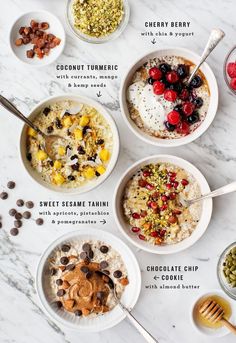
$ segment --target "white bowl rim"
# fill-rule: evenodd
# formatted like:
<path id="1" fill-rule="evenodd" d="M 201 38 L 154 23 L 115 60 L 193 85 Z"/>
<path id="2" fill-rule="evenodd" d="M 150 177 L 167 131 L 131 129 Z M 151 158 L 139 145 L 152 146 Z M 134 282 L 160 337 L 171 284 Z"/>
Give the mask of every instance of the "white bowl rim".
<path id="1" fill-rule="evenodd" d="M 204 212 L 206 216 L 204 225 L 204 229 L 201 233 L 196 240 L 191 241 L 190 243 L 183 247 L 178 245 L 187 241 L 192 240 L 191 236 L 178 243 L 171 245 L 173 251 L 168 251 L 164 250 L 164 247 L 168 247 L 168 245 L 161 248 L 160 246 L 160 250 L 156 250 L 157 246 L 152 245 L 148 242 L 143 245 L 138 241 L 129 236 L 125 229 L 122 225 L 117 212 L 117 202 L 120 200 L 116 197 L 123 181 L 129 173 L 133 170 L 137 170 L 139 166 L 140 166 L 146 162 L 149 163 L 148 161 L 151 160 L 161 161 L 165 159 L 172 160 L 168 163 L 173 163 L 186 170 L 189 171 L 189 169 L 183 166 L 188 166 L 194 169 L 204 184 L 200 185 L 201 189 L 203 186 L 206 193 L 210 192 L 210 188 L 207 181 L 204 176 L 196 166 L 184 159 L 173 155 L 165 154 L 157 154 L 148 156 L 137 161 L 128 168 L 122 175 L 118 181 L 114 192 L 113 201 L 113 211 L 116 223 L 119 229 L 126 238 L 127 239 L 138 248 L 148 252 L 161 255 L 165 255 L 177 253 L 187 249 L 193 245 L 202 237 L 206 230 L 209 224 L 211 219 L 213 206 L 213 202 L 211 198 L 204 200 L 205 205 L 202 209 L 201 219 Z M 194 176 L 199 183 L 198 178 L 194 175 Z"/>
<path id="2" fill-rule="evenodd" d="M 89 235 L 98 234 L 102 232 L 105 236 L 117 242 L 127 249 L 132 260 L 133 264 L 135 264 L 136 270 L 138 272 L 137 277 L 138 283 L 137 281 L 136 290 L 137 290 L 135 299 L 133 301 L 133 305 L 131 309 L 132 310 L 136 304 L 138 300 L 140 295 L 142 282 L 141 273 L 140 267 L 135 255 L 125 242 L 118 237 L 111 233 L 94 227 L 84 228 L 85 229 L 74 230 L 60 236 L 55 240 L 45 249 L 40 258 L 36 269 L 35 286 L 38 297 L 44 309 L 49 317 L 55 322 L 57 322 L 64 326 L 74 330 L 79 330 L 82 332 L 87 332 L 87 328 L 81 328 L 80 326 L 70 323 L 59 316 L 56 315 L 50 307 L 46 298 L 44 294 L 43 288 L 41 282 L 43 269 L 48 257 L 53 249 L 64 241 L 65 241 L 78 235 Z M 112 326 L 106 326 L 98 331 L 103 331 L 118 324 L 127 317 L 124 311 L 120 316 L 119 320 L 116 320 Z M 96 330 L 90 329 L 89 332 L 99 332 Z"/>
<path id="3" fill-rule="evenodd" d="M 105 106 L 93 99 L 85 96 L 73 93 L 65 93 L 61 94 L 50 96 L 41 101 L 32 108 L 27 116 L 28 118 L 39 108 L 45 103 L 52 101 L 59 101 L 65 99 L 72 98 L 76 98 L 78 102 L 81 102 L 94 107 L 95 108 L 102 108 L 102 116 L 105 112 L 105 118 L 110 126 L 113 134 L 113 145 L 112 158 L 108 165 L 110 170 L 104 173 L 104 177 L 100 179 L 100 182 L 96 182 L 96 184 L 81 190 L 80 187 L 76 188 L 65 188 L 59 187 L 49 188 L 47 184 L 43 180 L 40 182 L 35 179 L 28 171 L 25 165 L 22 154 L 22 149 L 21 142 L 23 138 L 24 130 L 27 125 L 25 123 L 21 130 L 20 137 L 19 141 L 20 141 L 19 147 L 20 157 L 21 162 L 28 176 L 30 176 L 32 180 L 45 189 L 56 193 L 72 195 L 77 195 L 87 193 L 94 189 L 98 187 L 106 181 L 113 171 L 117 163 L 119 155 L 120 149 L 120 141 L 119 132 L 115 121 L 111 115 L 108 111 Z M 111 161 L 113 163 L 110 165 Z"/>
<path id="4" fill-rule="evenodd" d="M 194 327 L 197 332 L 204 336 L 215 338 L 219 337 L 218 338 L 227 336 L 231 332 L 226 327 L 222 327 L 219 331 L 215 330 L 216 334 L 208 334 L 202 330 L 200 328 L 195 322 L 194 317 L 194 309 L 198 301 L 206 296 L 211 295 L 217 295 L 221 297 L 226 299 L 230 304 L 232 308 L 232 317 L 234 317 L 235 313 L 233 305 L 233 299 L 231 298 L 220 289 L 209 289 L 211 290 L 206 290 L 199 293 L 195 299 L 191 304 L 191 310 L 190 308 L 191 313 L 190 317 L 192 326 Z M 208 329 L 207 326 L 206 329 Z"/>
<path id="5" fill-rule="evenodd" d="M 17 59 L 19 61 L 25 65 L 29 66 L 31 68 L 41 68 L 49 65 L 53 63 L 60 57 L 64 50 L 66 42 L 66 35 L 64 27 L 60 20 L 55 14 L 51 12 L 46 10 L 41 9 L 39 10 L 33 10 L 22 13 L 21 15 L 17 17 L 11 25 L 8 35 L 8 39 L 10 48 L 12 53 Z M 20 58 L 19 57 L 14 51 L 12 47 L 12 43 L 11 38 L 12 31 L 17 22 L 25 16 L 29 15 L 32 13 L 39 13 L 43 14 L 44 13 L 53 17 L 57 20 L 60 25 L 62 29 L 63 35 L 64 36 L 59 38 L 61 38 L 61 48 L 60 52 L 56 57 L 55 55 L 55 59 L 49 60 L 48 61 L 41 64 L 32 64 L 28 63 Z"/>
<path id="6" fill-rule="evenodd" d="M 131 131 L 139 138 L 145 142 L 159 147 L 170 148 L 184 145 L 192 142 L 198 138 L 204 133 L 205 133 L 213 121 L 217 112 L 219 100 L 219 93 L 217 81 L 215 76 L 210 66 L 205 62 L 201 66 L 206 68 L 211 76 L 213 85 L 215 88 L 214 100 L 211 96 L 213 107 L 212 114 L 207 113 L 206 117 L 199 127 L 192 133 L 188 135 L 181 138 L 168 140 L 158 139 L 143 133 L 135 124 L 131 124 L 131 119 L 129 120 L 123 105 L 123 96 L 126 100 L 124 86 L 126 82 L 131 69 L 135 67 L 142 60 L 149 57 L 149 55 L 166 51 L 168 55 L 168 51 L 175 50 L 176 54 L 181 53 L 186 53 L 191 55 L 196 59 L 200 60 L 200 56 L 196 53 L 189 49 L 184 48 L 180 47 L 171 46 L 157 49 L 153 49 L 138 58 L 126 71 L 122 79 L 120 87 L 119 95 L 119 99 L 122 116 L 125 122 Z M 164 143 L 168 141 L 168 145 Z M 207 80 L 209 84 L 209 80 L 207 79 Z"/>

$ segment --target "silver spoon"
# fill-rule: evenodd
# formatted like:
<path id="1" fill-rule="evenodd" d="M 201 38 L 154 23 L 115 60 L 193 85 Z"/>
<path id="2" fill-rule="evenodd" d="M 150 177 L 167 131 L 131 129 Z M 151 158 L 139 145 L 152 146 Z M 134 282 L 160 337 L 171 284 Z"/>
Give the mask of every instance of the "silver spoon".
<path id="1" fill-rule="evenodd" d="M 191 82 L 193 78 L 202 64 L 207 58 L 209 55 L 223 38 L 225 35 L 225 33 L 220 29 L 213 29 L 210 34 L 208 41 L 202 54 L 199 62 L 195 67 L 187 82 L 187 84 L 188 86 Z"/>
<path id="2" fill-rule="evenodd" d="M 183 206 L 187 207 L 193 204 L 194 203 L 201 201 L 208 198 L 211 198 L 219 196 L 230 193 L 236 191 L 236 181 L 233 182 L 225 186 L 219 188 L 207 194 L 201 196 L 197 198 L 189 200 L 185 200 L 185 198 L 183 201 L 181 200 Z"/>
<path id="3" fill-rule="evenodd" d="M 0 102 L 5 109 L 6 109 L 20 119 L 27 125 L 32 128 L 45 139 L 45 150 L 47 154 L 51 159 L 55 159 L 55 152 L 53 148 L 53 146 L 58 139 L 62 140 L 66 139 L 58 135 L 48 135 L 43 132 L 36 126 L 18 110 L 11 102 L 1 95 L 0 96 Z"/>
<path id="4" fill-rule="evenodd" d="M 97 274 L 101 276 L 104 276 L 109 279 L 108 284 L 109 286 L 112 291 L 116 302 L 125 313 L 126 315 L 134 326 L 140 333 L 148 343 L 158 343 L 158 342 L 135 318 L 131 313 L 121 302 L 118 298 L 117 295 L 115 285 L 112 279 L 106 274 L 101 271 L 96 271 Z"/>

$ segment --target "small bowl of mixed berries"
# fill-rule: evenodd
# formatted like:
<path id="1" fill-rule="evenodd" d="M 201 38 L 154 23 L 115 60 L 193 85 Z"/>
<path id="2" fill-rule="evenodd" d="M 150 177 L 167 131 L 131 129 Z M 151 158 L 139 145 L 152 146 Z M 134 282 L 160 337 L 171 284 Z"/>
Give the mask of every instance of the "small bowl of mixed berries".
<path id="1" fill-rule="evenodd" d="M 159 146 L 178 146 L 191 142 L 200 136 L 210 125 L 216 113 L 218 102 L 218 90 L 216 80 L 213 73 L 208 65 L 204 64 L 194 77 L 189 85 L 188 80 L 195 66 L 199 59 L 199 57 L 190 51 L 182 48 L 172 49 L 158 50 L 146 55 L 133 65 L 123 81 L 120 100 L 123 115 L 128 125 L 136 135 L 147 142 Z"/>
<path id="2" fill-rule="evenodd" d="M 228 87 L 233 94 L 236 94 L 236 46 L 234 46 L 227 55 L 225 59 L 224 66 L 224 75 L 225 81 Z"/>

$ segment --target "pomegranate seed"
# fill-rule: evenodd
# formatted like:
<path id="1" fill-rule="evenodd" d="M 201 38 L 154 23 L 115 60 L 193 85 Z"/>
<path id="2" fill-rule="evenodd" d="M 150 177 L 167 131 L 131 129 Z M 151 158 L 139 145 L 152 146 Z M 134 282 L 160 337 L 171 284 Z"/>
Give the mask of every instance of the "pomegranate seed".
<path id="1" fill-rule="evenodd" d="M 175 216 L 171 216 L 168 218 L 168 222 L 171 224 L 175 224 L 177 221 L 177 217 Z"/>
<path id="2" fill-rule="evenodd" d="M 150 233 L 150 236 L 153 237 L 158 237 L 158 232 L 156 231 L 154 231 Z"/>
<path id="3" fill-rule="evenodd" d="M 174 193 L 170 193 L 169 196 L 171 200 L 174 200 L 176 197 L 176 193 L 172 192 Z"/>
<path id="4" fill-rule="evenodd" d="M 173 187 L 176 188 L 178 187 L 179 183 L 180 182 L 176 181 L 174 182 L 173 183 Z"/>
<path id="5" fill-rule="evenodd" d="M 164 229 L 160 231 L 159 234 L 160 237 L 164 237 L 165 233 L 166 235 L 166 229 L 165 231 Z"/>
<path id="6" fill-rule="evenodd" d="M 141 234 L 138 235 L 138 236 L 140 240 L 145 240 L 145 236 Z"/>
<path id="7" fill-rule="evenodd" d="M 145 187 L 149 190 L 153 190 L 154 188 L 154 186 L 148 183 L 147 183 Z"/>
<path id="8" fill-rule="evenodd" d="M 174 209 L 173 212 L 173 214 L 179 215 L 183 212 L 177 209 Z"/>
<path id="9" fill-rule="evenodd" d="M 168 175 L 171 177 L 176 177 L 177 174 L 174 172 L 168 172 Z"/>
<path id="10" fill-rule="evenodd" d="M 172 187 L 172 186 L 169 182 L 167 185 L 166 183 L 166 188 L 169 189 L 173 188 Z"/>
<path id="11" fill-rule="evenodd" d="M 160 206 L 160 211 L 165 211 L 166 210 L 168 206 L 165 204 L 161 207 Z"/>
<path id="12" fill-rule="evenodd" d="M 149 201 L 147 204 L 148 207 L 151 208 L 151 205 L 152 201 Z"/>
<path id="13" fill-rule="evenodd" d="M 168 197 L 166 195 L 162 195 L 161 198 L 161 200 L 165 202 L 168 201 Z"/>
<path id="14" fill-rule="evenodd" d="M 155 210 L 156 209 L 158 208 L 158 204 L 156 202 L 152 201 L 150 204 L 150 207 Z"/>
<path id="15" fill-rule="evenodd" d="M 171 176 L 170 179 L 171 182 L 175 182 L 176 177 Z"/>
<path id="16" fill-rule="evenodd" d="M 151 174 L 152 173 L 148 170 L 144 170 L 143 173 L 144 178 L 145 177 L 149 177 Z"/>
<path id="17" fill-rule="evenodd" d="M 134 219 L 140 219 L 140 215 L 137 213 L 133 213 L 132 216 Z"/>
<path id="18" fill-rule="evenodd" d="M 157 200 L 159 196 L 159 192 L 154 192 L 152 195 L 152 199 L 155 200 Z"/>
<path id="19" fill-rule="evenodd" d="M 146 187 L 147 183 L 147 181 L 142 179 L 141 178 L 138 182 L 139 186 L 142 187 Z"/>
<path id="20" fill-rule="evenodd" d="M 131 230 L 132 232 L 136 233 L 140 231 L 140 228 L 136 227 L 132 227 Z"/>
<path id="21" fill-rule="evenodd" d="M 186 179 L 182 179 L 181 184 L 184 186 L 188 185 L 189 183 Z"/>
<path id="22" fill-rule="evenodd" d="M 142 218 L 146 217 L 147 215 L 147 211 L 141 211 L 141 213 L 140 214 Z"/>

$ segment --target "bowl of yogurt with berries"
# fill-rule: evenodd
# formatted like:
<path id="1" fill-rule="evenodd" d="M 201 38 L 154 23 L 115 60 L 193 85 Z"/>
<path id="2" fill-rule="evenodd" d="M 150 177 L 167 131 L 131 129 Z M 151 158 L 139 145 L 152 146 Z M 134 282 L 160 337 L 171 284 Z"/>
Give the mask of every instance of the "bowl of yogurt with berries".
<path id="1" fill-rule="evenodd" d="M 189 143 L 196 139 L 205 132 L 213 120 L 217 110 L 218 104 L 218 89 L 216 80 L 212 71 L 208 65 L 204 63 L 189 85 L 187 81 L 200 57 L 194 53 L 186 49 L 180 48 L 165 49 L 157 50 L 146 55 L 140 59 L 130 68 L 123 81 L 121 89 L 120 98 L 121 107 L 123 116 L 128 126 L 137 136 L 145 141 L 154 145 L 166 147 L 171 146 L 178 146 Z"/>

